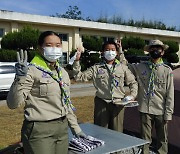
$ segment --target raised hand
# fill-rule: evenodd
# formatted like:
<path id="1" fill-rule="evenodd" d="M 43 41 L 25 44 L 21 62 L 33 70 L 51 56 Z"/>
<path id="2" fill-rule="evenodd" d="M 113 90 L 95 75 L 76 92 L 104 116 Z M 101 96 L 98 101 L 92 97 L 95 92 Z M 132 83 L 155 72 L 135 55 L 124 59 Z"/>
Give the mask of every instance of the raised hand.
<path id="1" fill-rule="evenodd" d="M 83 46 L 79 46 L 78 48 L 77 46 L 76 59 L 74 60 L 78 61 L 80 59 L 82 51 L 83 53 L 84 51 L 84 47 Z"/>
<path id="2" fill-rule="evenodd" d="M 27 62 L 27 51 L 25 51 L 21 50 L 19 54 L 19 52 L 17 52 L 17 64 L 16 62 L 15 67 L 16 75 L 19 76 L 26 76 L 27 74 L 28 69 Z"/>
<path id="3" fill-rule="evenodd" d="M 76 59 L 74 60 L 78 61 L 79 61 L 79 60 L 81 56 L 81 52 L 79 51 L 77 51 L 76 55 Z"/>
<path id="4" fill-rule="evenodd" d="M 117 39 L 116 42 L 117 47 L 120 48 L 122 47 L 121 40 L 122 39 Z"/>
<path id="5" fill-rule="evenodd" d="M 123 100 L 124 102 L 133 101 L 134 101 L 134 97 L 130 95 L 126 96 Z"/>

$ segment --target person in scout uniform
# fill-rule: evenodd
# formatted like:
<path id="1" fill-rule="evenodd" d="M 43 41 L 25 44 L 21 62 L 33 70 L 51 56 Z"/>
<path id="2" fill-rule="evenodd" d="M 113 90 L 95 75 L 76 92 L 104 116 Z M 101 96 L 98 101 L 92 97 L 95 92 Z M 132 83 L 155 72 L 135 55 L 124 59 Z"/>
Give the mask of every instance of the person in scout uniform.
<path id="1" fill-rule="evenodd" d="M 79 61 L 80 57 L 80 52 L 77 54 L 75 62 L 73 64 L 73 73 L 76 81 L 84 81 L 93 80 L 93 83 L 96 89 L 96 94 L 94 101 L 95 105 L 94 110 L 94 124 L 101 126 L 106 127 L 110 129 L 122 132 L 123 130 L 124 108 L 122 105 L 120 105 L 125 97 L 125 95 L 127 100 L 133 100 L 136 98 L 138 86 L 134 76 L 131 72 L 126 65 L 123 64 L 116 60 L 117 53 L 118 49 L 116 43 L 113 41 L 108 41 L 110 42 L 105 42 L 102 47 L 102 52 L 103 58 L 102 62 L 93 66 L 89 68 L 85 71 L 81 73 L 81 69 Z M 130 95 L 126 96 L 124 87 L 124 82 L 129 86 L 130 90 Z"/>
<path id="2" fill-rule="evenodd" d="M 27 65 L 27 52 L 17 53 L 17 57 L 18 61 L 15 66 L 16 72 L 16 76 L 14 81 L 11 87 L 7 97 L 7 104 L 10 109 L 14 109 L 18 107 L 22 104 L 25 104 L 24 109 L 24 120 L 21 133 L 21 137 L 23 144 L 24 149 L 26 154 L 45 154 L 64 153 L 68 153 L 68 123 L 73 134 L 77 136 L 85 136 L 78 124 L 75 114 L 73 113 L 74 107 L 71 102 L 69 94 L 70 81 L 69 77 L 67 73 L 59 64 L 58 60 L 62 55 L 62 45 L 61 40 L 57 34 L 51 31 L 47 31 L 40 34 L 38 42 L 39 50 L 28 66 Z"/>
<path id="3" fill-rule="evenodd" d="M 151 133 L 152 131 L 154 123 L 155 125 L 157 140 L 157 152 L 160 154 L 168 154 L 168 137 L 167 139 L 168 134 L 167 125 L 169 120 L 172 120 L 172 116 L 174 107 L 174 89 L 172 71 L 170 67 L 163 63 L 162 56 L 164 55 L 164 51 L 169 47 L 159 40 L 151 40 L 148 45 L 146 45 L 144 49 L 149 52 L 151 59 L 150 61 L 132 65 L 130 67 L 135 76 L 137 80 L 139 85 L 138 92 L 138 97 L 137 97 L 139 104 L 138 108 L 140 113 L 141 125 L 141 137 L 146 140 L 152 141 Z M 145 145 L 143 149 L 143 154 L 149 154 L 149 145 Z"/>

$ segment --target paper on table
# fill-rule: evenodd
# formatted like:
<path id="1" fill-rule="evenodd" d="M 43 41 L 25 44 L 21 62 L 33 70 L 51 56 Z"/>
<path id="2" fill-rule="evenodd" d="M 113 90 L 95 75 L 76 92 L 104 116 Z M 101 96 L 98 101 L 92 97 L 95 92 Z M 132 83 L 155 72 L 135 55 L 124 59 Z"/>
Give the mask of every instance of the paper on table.
<path id="1" fill-rule="evenodd" d="M 135 107 L 139 105 L 137 101 L 128 101 L 128 105 L 127 103 L 124 107 Z"/>
<path id="2" fill-rule="evenodd" d="M 125 102 L 121 101 L 123 102 L 116 103 L 116 105 L 121 105 L 125 107 L 134 107 L 139 105 L 137 101 L 129 101 Z"/>
<path id="3" fill-rule="evenodd" d="M 84 153 L 92 150 L 96 148 L 105 144 L 106 143 L 102 140 L 96 138 L 89 135 L 88 136 L 81 138 L 82 137 L 76 138 L 78 137 L 73 137 L 69 143 L 69 148 L 71 151 L 75 151 L 82 152 Z"/>
<path id="4" fill-rule="evenodd" d="M 77 52 L 75 52 L 75 55 L 69 60 L 69 64 L 72 65 L 74 62 L 76 58 Z"/>

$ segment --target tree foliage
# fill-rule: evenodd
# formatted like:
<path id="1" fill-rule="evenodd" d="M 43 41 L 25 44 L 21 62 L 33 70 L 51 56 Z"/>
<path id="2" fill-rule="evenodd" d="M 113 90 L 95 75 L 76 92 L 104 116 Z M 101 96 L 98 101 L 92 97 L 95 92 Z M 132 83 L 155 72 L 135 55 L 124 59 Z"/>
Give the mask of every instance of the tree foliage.
<path id="1" fill-rule="evenodd" d="M 17 61 L 16 57 L 17 59 L 16 52 L 18 51 L 14 50 L 0 49 L 0 61 L 3 62 L 8 62 L 6 61 L 11 62 L 16 62 Z"/>
<path id="2" fill-rule="evenodd" d="M 158 29 L 165 30 L 176 31 L 180 31 L 180 28 L 179 30 L 175 27 L 177 26 L 169 26 L 171 27 L 166 26 L 163 22 L 159 21 L 153 21 L 151 20 L 147 21 L 144 19 L 137 21 L 136 21 L 133 19 L 125 20 L 120 16 L 116 16 L 114 15 L 113 17 L 109 18 L 107 18 L 107 15 L 103 16 L 102 15 L 96 20 L 95 21 L 99 22 L 108 23 L 122 25 L 131 26 L 141 28 L 147 28 Z"/>
<path id="3" fill-rule="evenodd" d="M 17 50 L 2 49 L 0 49 L 0 61 L 3 62 L 17 62 Z M 36 51 L 32 50 L 31 50 L 27 52 L 28 54 L 28 62 L 30 62 L 33 58 L 35 54 Z"/>
<path id="4" fill-rule="evenodd" d="M 175 63 L 179 62 L 179 58 L 177 54 L 177 53 L 179 49 L 178 43 L 173 41 L 165 41 L 163 42 L 169 46 L 169 47 L 165 52 L 164 56 L 163 56 L 166 60 L 168 63 Z"/>
<path id="5" fill-rule="evenodd" d="M 131 37 L 124 37 L 122 40 L 123 49 L 126 50 L 128 50 L 132 48 L 137 49 L 143 49 L 145 45 L 145 41 L 139 37 L 135 37 L 129 36 Z"/>
<path id="6" fill-rule="evenodd" d="M 63 14 L 56 13 L 56 15 L 52 15 L 50 16 L 63 18 L 73 19 L 80 20 L 84 20 L 82 16 L 81 17 L 81 12 L 77 6 L 69 6 L 68 10 Z"/>
<path id="7" fill-rule="evenodd" d="M 39 43 L 37 43 L 39 35 L 40 35 L 40 31 L 37 29 L 33 29 L 33 28 L 29 26 L 26 26 L 18 32 L 17 31 L 11 32 L 10 31 L 7 35 L 3 36 L 1 43 L 1 45 L 3 49 L 18 50 L 22 49 L 24 50 L 28 50 L 32 48 L 35 49 L 37 49 L 37 44 Z"/>
<path id="8" fill-rule="evenodd" d="M 83 36 L 83 46 L 87 49 L 93 51 L 100 51 L 101 49 L 101 47 L 103 43 L 103 39 L 101 37 L 93 36 Z"/>
<path id="9" fill-rule="evenodd" d="M 128 55 L 130 55 L 133 56 L 131 55 L 136 56 L 145 56 L 145 54 L 143 50 L 144 49 L 139 49 L 131 48 L 126 52 L 125 53 L 126 57 Z"/>
<path id="10" fill-rule="evenodd" d="M 96 19 L 91 19 L 90 17 L 86 17 L 85 20 L 82 16 L 82 12 L 79 10 L 78 6 L 69 6 L 68 10 L 63 14 L 56 13 L 55 15 L 51 15 L 52 17 L 56 17 L 72 19 L 82 20 L 91 21 L 106 23 L 108 23 L 122 25 L 132 26 L 140 28 L 149 28 L 165 30 L 176 31 L 180 31 L 180 29 L 177 29 L 176 26 L 171 26 L 169 27 L 165 25 L 162 21 L 154 21 L 150 20 L 148 21 L 143 18 L 142 20 L 136 21 L 133 19 L 125 20 L 120 16 L 122 15 L 115 15 L 109 18 L 107 14 L 105 15 L 100 14 L 100 16 Z"/>
<path id="11" fill-rule="evenodd" d="M 18 32 L 14 31 L 15 32 L 10 32 L 4 36 L 2 38 L 1 42 L 1 46 L 3 49 L 16 50 L 18 47 L 18 41 L 17 40 L 18 36 Z"/>

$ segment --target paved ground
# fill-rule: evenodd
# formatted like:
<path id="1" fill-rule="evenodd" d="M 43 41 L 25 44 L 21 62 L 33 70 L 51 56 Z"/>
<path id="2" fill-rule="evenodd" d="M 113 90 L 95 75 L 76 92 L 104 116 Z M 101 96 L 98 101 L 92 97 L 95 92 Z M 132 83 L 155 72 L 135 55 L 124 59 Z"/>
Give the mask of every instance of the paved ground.
<path id="1" fill-rule="evenodd" d="M 94 84 L 72 84 L 70 89 L 71 91 L 71 97 L 75 97 L 88 96 L 94 96 L 95 94 L 95 89 L 93 85 Z"/>
<path id="2" fill-rule="evenodd" d="M 93 85 L 94 84 L 88 83 L 87 84 L 85 83 L 80 84 L 82 83 L 78 84 L 80 83 L 76 84 L 72 84 L 70 89 L 71 91 L 71 97 L 75 97 L 90 96 L 94 96 L 95 94 L 95 89 Z M 0 99 L 0 106 L 5 105 L 6 105 L 6 94 L 3 95 L 5 96 L 1 96 Z"/>
<path id="3" fill-rule="evenodd" d="M 92 83 L 79 83 L 77 84 L 72 84 L 70 88 L 71 93 L 71 97 L 76 97 L 91 96 L 95 96 L 95 91 L 96 91 Z M 8 94 L 5 94 L 5 95 L 0 97 L 0 106 L 2 105 L 6 105 L 6 96 Z M 128 91 L 127 87 L 126 90 Z"/>
<path id="4" fill-rule="evenodd" d="M 3 97 L 3 100 L 0 100 L 0 106 L 2 106 L 2 105 L 6 105 L 6 100 L 4 100 L 5 99 L 5 97 Z M 2 98 L 1 98 L 2 99 Z"/>

